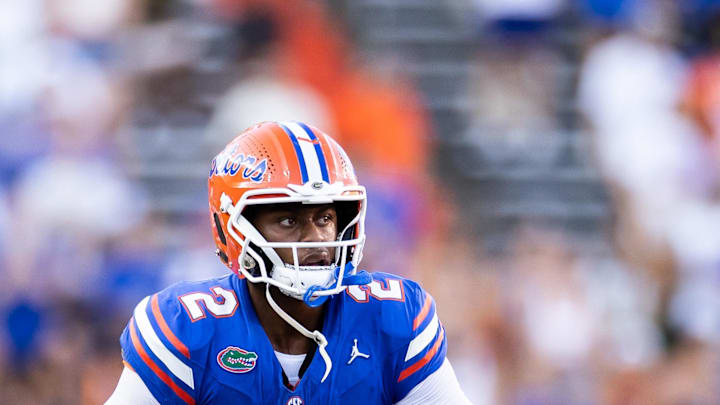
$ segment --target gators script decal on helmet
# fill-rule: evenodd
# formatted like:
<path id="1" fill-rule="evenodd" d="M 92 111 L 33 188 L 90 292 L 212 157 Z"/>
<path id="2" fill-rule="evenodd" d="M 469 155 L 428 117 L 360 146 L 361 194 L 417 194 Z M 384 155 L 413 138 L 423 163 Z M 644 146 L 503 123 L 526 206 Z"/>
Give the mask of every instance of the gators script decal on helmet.
<path id="1" fill-rule="evenodd" d="M 248 155 L 246 156 L 241 153 L 234 156 L 221 155 L 212 160 L 209 177 L 217 175 L 227 175 L 234 176 L 242 169 L 241 175 L 243 179 L 248 179 L 254 182 L 258 183 L 262 181 L 267 171 L 267 159 L 258 160 L 255 156 Z"/>

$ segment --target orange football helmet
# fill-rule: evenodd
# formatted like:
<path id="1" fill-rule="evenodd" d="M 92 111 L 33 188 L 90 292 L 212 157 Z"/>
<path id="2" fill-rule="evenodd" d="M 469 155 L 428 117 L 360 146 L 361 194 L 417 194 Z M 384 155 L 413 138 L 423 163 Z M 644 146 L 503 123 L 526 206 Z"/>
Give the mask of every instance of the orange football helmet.
<path id="1" fill-rule="evenodd" d="M 329 136 L 318 129 L 299 122 L 262 122 L 246 130 L 228 144 L 212 161 L 208 181 L 210 218 L 218 255 L 233 272 L 253 282 L 263 282 L 277 287 L 287 295 L 319 305 L 324 299 L 316 299 L 341 292 L 352 279 L 357 279 L 356 270 L 361 259 L 365 237 L 366 189 L 358 184 L 352 164 L 341 146 Z M 353 207 L 352 212 L 343 223 L 338 224 L 339 234 L 337 240 L 332 242 L 268 242 L 242 213 L 249 205 L 287 203 L 293 203 L 320 204 L 345 202 Z M 335 262 L 330 266 L 300 266 L 297 249 L 323 246 L 335 249 Z M 274 248 L 289 248 L 293 250 L 294 263 L 284 263 Z"/>

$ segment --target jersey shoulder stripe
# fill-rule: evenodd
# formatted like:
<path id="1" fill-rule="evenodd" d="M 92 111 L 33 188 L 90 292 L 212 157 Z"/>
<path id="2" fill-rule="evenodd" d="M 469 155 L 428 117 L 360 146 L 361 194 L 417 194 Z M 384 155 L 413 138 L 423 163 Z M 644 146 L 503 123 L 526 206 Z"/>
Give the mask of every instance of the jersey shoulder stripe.
<path id="1" fill-rule="evenodd" d="M 412 389 L 439 368 L 445 360 L 447 349 L 447 339 L 433 297 L 417 283 L 408 279 L 402 279 L 405 301 L 401 304 L 397 303 L 387 304 L 393 316 L 386 316 L 387 320 L 392 320 L 393 330 L 393 340 L 399 345 L 391 349 L 394 354 L 394 372 L 387 383 L 394 385 L 392 396 L 394 400 L 402 399 Z M 377 277 L 373 274 L 374 278 L 384 278 L 389 275 L 382 274 Z"/>
<path id="2" fill-rule="evenodd" d="M 172 373 L 190 388 L 194 390 L 194 382 L 192 369 L 171 352 L 160 339 L 156 333 L 152 325 L 148 316 L 148 303 L 150 297 L 146 297 L 137 305 L 134 311 L 134 317 L 137 323 L 139 331 L 143 339 L 153 353 L 167 368 Z"/>
<path id="3" fill-rule="evenodd" d="M 167 323 L 159 307 L 157 293 L 152 296 L 151 302 L 152 312 L 164 336 L 172 345 L 176 350 L 182 354 L 188 359 L 190 358 L 190 353 L 188 347 L 180 341 L 170 328 Z"/>
<path id="4" fill-rule="evenodd" d="M 417 330 L 420 325 L 427 317 L 433 304 L 433 300 L 429 293 L 425 292 L 424 303 L 420 311 L 413 321 L 413 330 Z"/>
<path id="5" fill-rule="evenodd" d="M 439 335 L 435 341 L 434 345 L 430 348 L 423 357 L 403 370 L 400 374 L 397 381 L 400 382 L 410 377 L 421 369 L 433 360 L 440 349 L 444 342 L 444 329 L 440 325 Z"/>
<path id="6" fill-rule="evenodd" d="M 143 346 L 138 335 L 134 317 L 130 321 L 128 327 L 129 332 L 133 347 L 145 366 L 146 366 L 168 387 L 185 403 L 189 405 L 195 405 L 195 400 L 191 395 L 175 383 L 171 377 L 152 359 Z"/>
<path id="7" fill-rule="evenodd" d="M 414 338 L 410 341 L 407 352 L 406 351 L 405 361 L 412 359 L 430 345 L 436 336 L 439 326 L 439 320 L 436 313 L 434 313 L 429 324 Z"/>

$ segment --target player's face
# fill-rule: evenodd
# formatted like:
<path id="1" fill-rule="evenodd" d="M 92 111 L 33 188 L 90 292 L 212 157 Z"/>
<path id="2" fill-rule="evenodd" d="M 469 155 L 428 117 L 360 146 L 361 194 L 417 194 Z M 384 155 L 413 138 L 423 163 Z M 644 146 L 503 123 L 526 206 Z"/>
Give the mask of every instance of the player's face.
<path id="1" fill-rule="evenodd" d="M 253 214 L 252 222 L 268 242 L 330 242 L 336 240 L 338 229 L 337 213 L 335 208 L 332 204 L 316 205 L 297 204 L 277 204 L 265 206 L 258 206 Z M 324 247 L 298 249 L 298 258 L 300 266 L 328 266 L 334 261 L 335 255 L 334 248 Z M 294 263 L 292 248 L 276 248 L 275 250 L 283 261 L 290 264 Z"/>

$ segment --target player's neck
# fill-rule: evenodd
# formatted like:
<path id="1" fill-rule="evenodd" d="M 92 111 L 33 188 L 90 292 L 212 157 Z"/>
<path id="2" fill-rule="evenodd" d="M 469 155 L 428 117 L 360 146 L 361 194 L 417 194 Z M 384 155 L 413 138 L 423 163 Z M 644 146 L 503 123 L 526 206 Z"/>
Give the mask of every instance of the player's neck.
<path id="1" fill-rule="evenodd" d="M 288 354 L 303 354 L 308 353 L 313 342 L 301 334 L 278 315 L 270 306 L 265 296 L 265 284 L 248 283 L 250 297 L 259 320 L 273 347 L 277 351 Z M 277 288 L 271 287 L 271 294 L 276 303 L 287 313 L 310 331 L 316 330 L 322 326 L 323 307 L 309 307 L 303 302 L 284 295 Z"/>

